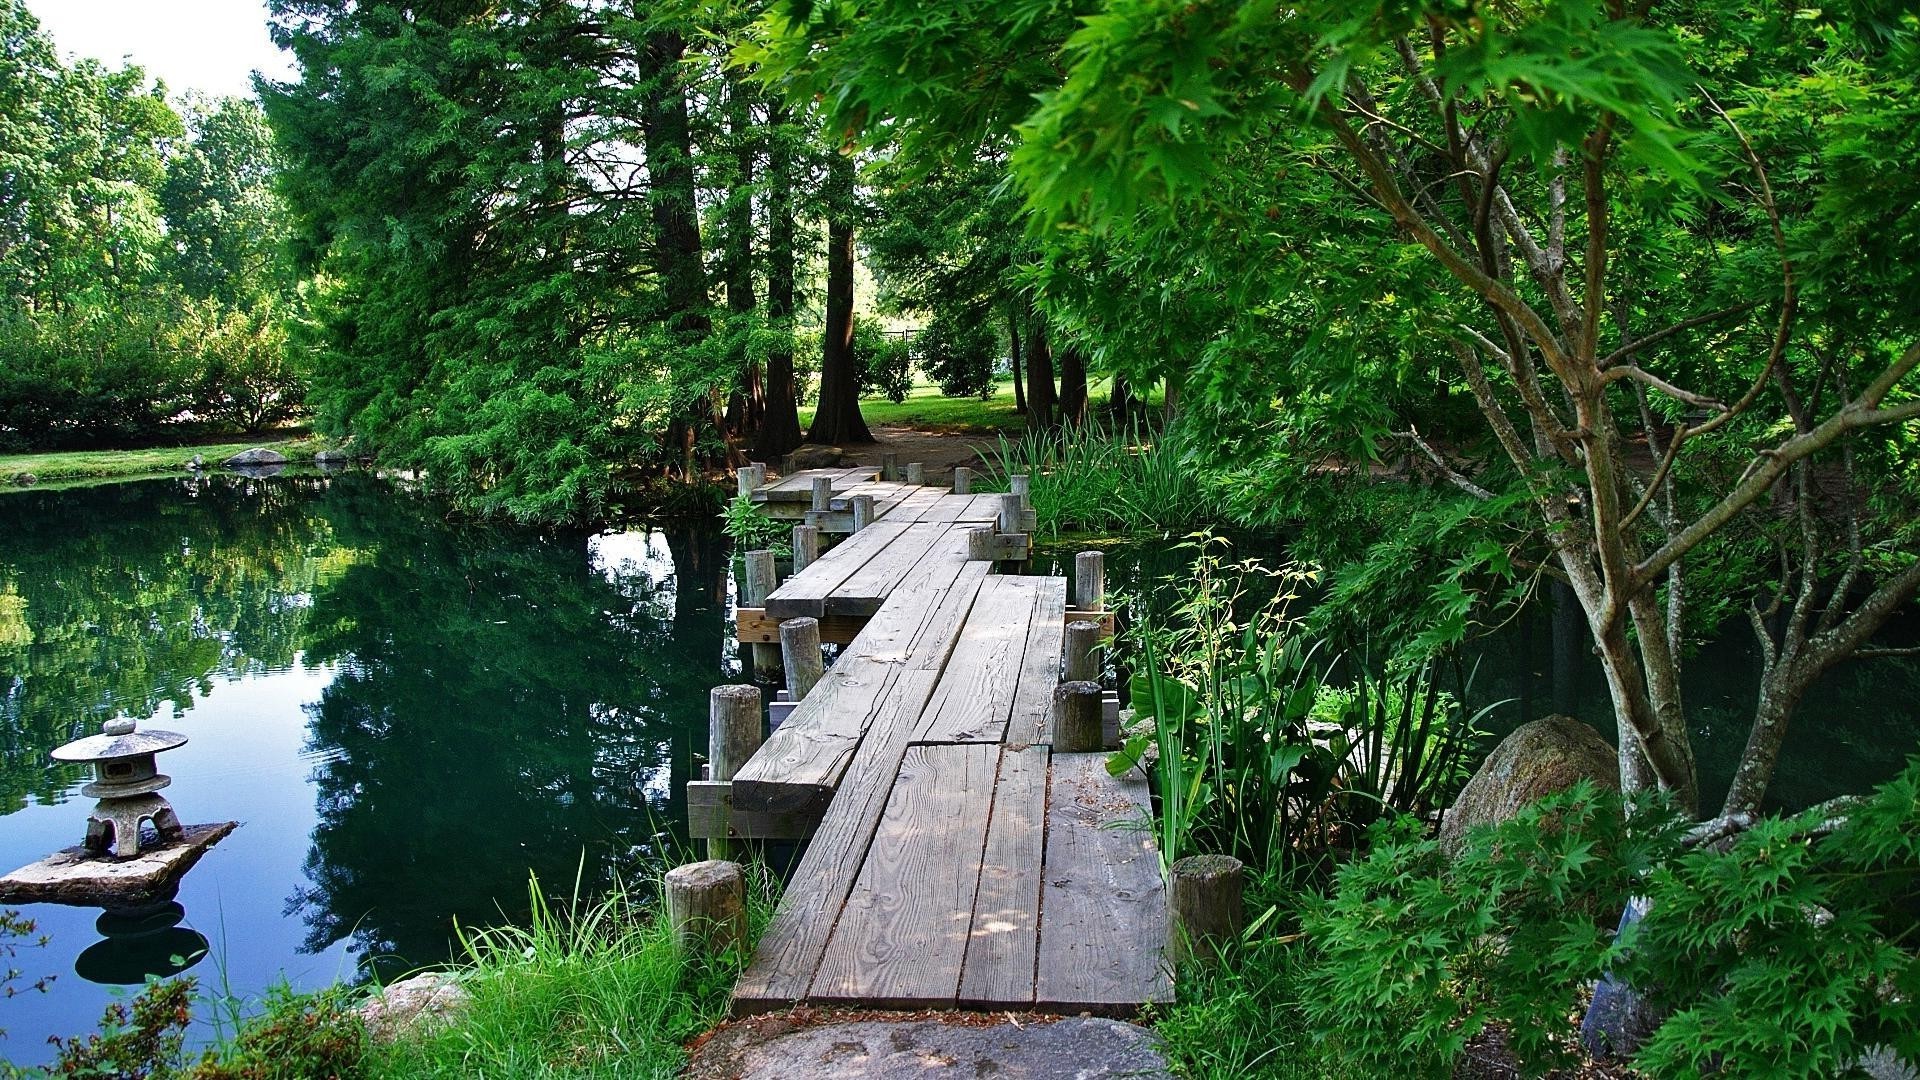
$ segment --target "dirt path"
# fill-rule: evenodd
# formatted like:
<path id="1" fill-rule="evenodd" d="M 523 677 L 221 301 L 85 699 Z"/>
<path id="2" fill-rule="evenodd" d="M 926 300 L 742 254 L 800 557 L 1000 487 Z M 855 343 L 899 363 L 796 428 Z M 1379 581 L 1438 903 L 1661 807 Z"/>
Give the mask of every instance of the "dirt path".
<path id="1" fill-rule="evenodd" d="M 900 465 L 921 461 L 926 466 L 926 479 L 931 483 L 947 483 L 955 466 L 965 466 L 980 470 L 995 457 L 999 441 L 997 436 L 952 434 L 922 430 L 904 425 L 874 425 L 871 430 L 877 441 L 870 444 L 849 444 L 836 448 L 825 448 L 810 444 L 795 452 L 783 466 L 783 471 L 790 472 L 798 468 L 818 467 L 832 463 L 818 459 L 831 449 L 839 449 L 838 464 L 847 466 L 880 465 L 885 454 L 895 454 Z"/>

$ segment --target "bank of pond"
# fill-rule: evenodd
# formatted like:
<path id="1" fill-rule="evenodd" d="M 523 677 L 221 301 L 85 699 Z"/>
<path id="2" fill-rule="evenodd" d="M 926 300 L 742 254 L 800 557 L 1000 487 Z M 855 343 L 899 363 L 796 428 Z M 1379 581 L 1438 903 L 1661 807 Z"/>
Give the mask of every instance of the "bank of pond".
<path id="1" fill-rule="evenodd" d="M 1 1053 L 22 1067 L 54 1060 L 47 1037 L 89 1030 L 105 1006 L 152 976 L 188 970 L 238 1000 L 391 978 L 457 956 L 461 930 L 536 923 L 531 878 L 557 896 L 593 899 L 649 878 L 684 849 L 684 791 L 706 749 L 709 688 L 744 679 L 732 636 L 733 579 L 728 542 L 717 518 L 642 522 L 598 532 L 546 531 L 460 520 L 443 505 L 359 472 L 252 478 L 222 473 L 0 496 L 0 862 L 16 867 L 78 842 L 85 830 L 84 769 L 50 763 L 47 752 L 122 715 L 184 733 L 190 741 L 162 762 L 183 820 L 244 822 L 181 882 L 177 923 L 159 934 L 97 924 L 98 910 L 37 904 L 23 911 L 47 941 L 14 940 L 17 994 L 0 1007 Z M 1836 670 L 1802 708 L 1772 798 L 1792 810 L 1895 777 L 1920 734 L 1920 665 L 1853 663 Z M 1466 712 L 1486 711 L 1488 739 L 1540 715 L 1571 713 L 1612 734 L 1605 688 L 1579 621 L 1546 600 L 1470 645 L 1455 666 Z M 1687 665 L 1706 804 L 1715 804 L 1746 736 L 1758 661 L 1737 627 Z M 1109 590 L 1140 599 L 1185 573 L 1193 551 L 1156 539 L 1106 544 Z M 1036 572 L 1060 573 L 1078 544 L 1038 554 Z M 1283 551 L 1242 537 L 1235 554 L 1281 560 Z"/>

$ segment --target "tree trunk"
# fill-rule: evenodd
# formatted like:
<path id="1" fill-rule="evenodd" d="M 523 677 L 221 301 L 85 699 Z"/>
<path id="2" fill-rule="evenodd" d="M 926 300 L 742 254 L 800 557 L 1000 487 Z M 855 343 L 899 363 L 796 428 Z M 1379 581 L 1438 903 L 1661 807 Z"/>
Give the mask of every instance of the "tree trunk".
<path id="1" fill-rule="evenodd" d="M 1029 428 L 1051 428 L 1055 425 L 1054 410 L 1056 397 L 1053 378 L 1052 352 L 1043 318 L 1037 313 L 1033 313 L 1033 323 L 1028 337 L 1027 362 L 1027 420 Z"/>
<path id="2" fill-rule="evenodd" d="M 770 107 L 769 124 L 772 133 L 768 164 L 767 239 L 767 314 L 780 343 L 770 350 L 767 361 L 766 412 L 758 434 L 754 457 L 772 462 L 801 444 L 802 436 L 797 414 L 797 392 L 792 349 L 792 321 L 796 295 L 795 278 L 796 257 L 793 201 L 794 157 L 786 107 L 777 105 Z"/>
<path id="3" fill-rule="evenodd" d="M 1027 411 L 1022 362 L 1021 341 L 1018 320 L 1013 311 L 1009 309 L 1008 318 L 1011 370 L 1016 413 L 1024 416 Z"/>
<path id="4" fill-rule="evenodd" d="M 724 276 L 728 310 L 734 315 L 739 343 L 732 349 L 731 365 L 739 374 L 728 416 L 730 430 L 737 435 L 751 435 L 762 426 L 767 406 L 760 362 L 748 358 L 742 329 L 756 305 L 752 259 L 754 226 L 753 193 L 757 146 L 753 124 L 751 91 L 739 75 L 730 75 L 727 84 L 729 134 L 734 144 L 734 171 L 725 216 Z"/>
<path id="5" fill-rule="evenodd" d="M 830 156 L 827 193 L 829 204 L 827 274 L 821 377 L 816 413 L 806 439 L 819 444 L 865 443 L 874 442 L 860 411 L 858 382 L 852 351 L 854 292 L 854 162 L 848 154 L 836 153 Z"/>
<path id="6" fill-rule="evenodd" d="M 1135 406 L 1135 399 L 1128 381 L 1124 375 L 1116 373 L 1113 377 L 1109 402 L 1109 411 L 1121 425 L 1127 424 L 1131 419 Z"/>
<path id="7" fill-rule="evenodd" d="M 1060 351 L 1060 394 L 1059 398 L 1060 420 L 1063 424 L 1078 426 L 1085 421 L 1089 396 L 1084 355 L 1077 345 L 1071 345 Z"/>

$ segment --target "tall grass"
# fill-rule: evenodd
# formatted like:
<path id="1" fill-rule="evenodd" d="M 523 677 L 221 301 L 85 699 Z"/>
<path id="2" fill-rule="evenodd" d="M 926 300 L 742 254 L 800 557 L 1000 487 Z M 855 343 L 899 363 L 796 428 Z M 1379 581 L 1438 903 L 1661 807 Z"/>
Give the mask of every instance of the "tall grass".
<path id="1" fill-rule="evenodd" d="M 530 889 L 534 911 L 527 926 L 482 930 L 462 937 L 465 956 L 455 973 L 471 999 L 456 1024 L 370 1051 L 367 1074 L 372 1078 L 471 1077 L 558 1078 L 670 1078 L 683 1065 L 683 1043 L 720 1021 L 743 956 L 706 961 L 685 957 L 675 950 L 669 929 L 651 907 L 625 891 L 560 913 L 547 902 L 536 885 Z M 749 890 L 754 935 L 763 928 L 772 907 L 764 881 Z"/>
<path id="2" fill-rule="evenodd" d="M 1031 498 L 1042 534 L 1081 530 L 1177 530 L 1219 521 L 1221 507 L 1188 466 L 1178 438 L 1140 422 L 1109 426 L 1094 418 L 1080 426 L 1055 430 L 1030 430 L 1014 440 L 1002 435 L 980 490 L 1006 490 L 1011 474 L 1029 475 Z"/>
<path id="3" fill-rule="evenodd" d="M 1371 821 L 1391 812 L 1428 815 L 1451 799 L 1465 779 L 1465 752 L 1485 711 L 1468 718 L 1454 695 L 1440 691 L 1427 669 L 1384 679 L 1342 659 L 1334 649 L 1301 634 L 1286 609 L 1301 587 L 1314 582 L 1310 572 L 1226 560 L 1227 541 L 1203 534 L 1191 541 L 1200 550 L 1189 573 L 1169 586 L 1174 598 L 1159 615 L 1152 604 L 1127 634 L 1138 660 L 1130 691 L 1134 716 L 1110 769 L 1145 768 L 1155 785 L 1154 831 L 1164 860 L 1205 852 L 1236 855 L 1260 873 L 1317 868 L 1331 848 L 1350 844 Z"/>

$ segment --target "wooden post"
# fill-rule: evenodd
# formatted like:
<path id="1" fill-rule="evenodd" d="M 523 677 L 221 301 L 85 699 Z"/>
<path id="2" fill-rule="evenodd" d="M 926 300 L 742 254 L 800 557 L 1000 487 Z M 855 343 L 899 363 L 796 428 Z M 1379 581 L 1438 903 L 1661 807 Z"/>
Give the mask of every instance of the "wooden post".
<path id="1" fill-rule="evenodd" d="M 882 457 L 882 461 L 880 477 L 881 481 L 893 482 L 899 480 L 899 472 L 897 462 L 897 453 L 884 453 Z"/>
<path id="2" fill-rule="evenodd" d="M 924 485 L 924 462 L 911 462 L 906 465 L 905 476 L 905 481 L 908 485 L 919 486 Z"/>
<path id="3" fill-rule="evenodd" d="M 1000 532 L 1010 534 L 1022 532 L 1021 525 L 1024 517 L 1021 496 L 1014 493 L 1002 494 L 998 518 L 998 528 Z"/>
<path id="4" fill-rule="evenodd" d="M 1069 622 L 1065 629 L 1065 679 L 1069 682 L 1097 682 L 1100 674 L 1100 665 L 1097 653 L 1102 629 L 1098 623 L 1087 621 Z"/>
<path id="5" fill-rule="evenodd" d="M 758 463 L 752 463 L 741 467 L 736 474 L 739 496 L 748 496 L 765 482 L 766 465 Z"/>
<path id="6" fill-rule="evenodd" d="M 1177 860 L 1170 869 L 1168 955 L 1177 969 L 1209 965 L 1217 961 L 1221 949 L 1238 939 L 1244 927 L 1243 884 L 1244 874 L 1242 861 L 1227 855 L 1196 855 Z"/>
<path id="7" fill-rule="evenodd" d="M 802 701 L 824 675 L 824 669 L 818 620 L 810 617 L 799 617 L 783 621 L 779 628 L 789 697 L 796 702 Z"/>
<path id="8" fill-rule="evenodd" d="M 756 685 L 723 685 L 710 690 L 710 722 L 708 756 L 708 779 L 714 781 L 731 781 L 736 773 L 761 746 L 765 737 L 761 709 L 761 693 Z M 728 840 L 724 837 L 710 837 L 707 842 L 709 858 L 724 858 L 728 853 Z"/>
<path id="9" fill-rule="evenodd" d="M 744 586 L 745 607 L 764 607 L 767 597 L 777 588 L 777 575 L 773 551 L 766 549 L 748 551 L 745 557 L 746 575 Z M 749 649 L 754 678 L 769 682 L 778 676 L 782 667 L 778 645 L 755 642 Z"/>
<path id="10" fill-rule="evenodd" d="M 1077 553 L 1075 560 L 1075 609 L 1082 611 L 1104 611 L 1105 601 L 1104 554 L 1100 551 L 1090 550 Z"/>
<path id="11" fill-rule="evenodd" d="M 852 522 L 852 531 L 857 532 L 873 522 L 874 502 L 872 495 L 856 495 L 851 500 Z"/>
<path id="12" fill-rule="evenodd" d="M 964 466 L 956 466 L 953 471 L 951 486 L 951 492 L 955 494 L 971 494 L 972 469 Z"/>
<path id="13" fill-rule="evenodd" d="M 1019 497 L 1021 510 L 1031 509 L 1030 486 L 1030 477 L 1026 474 L 1014 474 L 1010 476 L 1010 492 Z"/>
<path id="14" fill-rule="evenodd" d="M 1051 740 L 1053 749 L 1057 753 L 1093 752 L 1104 749 L 1101 690 L 1098 684 L 1090 681 L 1062 682 L 1055 690 Z"/>
<path id="15" fill-rule="evenodd" d="M 824 512 L 830 509 L 832 486 L 832 481 L 830 477 L 816 477 L 812 479 L 811 492 L 811 510 Z"/>
<path id="16" fill-rule="evenodd" d="M 812 525 L 801 524 L 793 526 L 792 544 L 794 573 L 797 575 L 819 558 L 819 527 Z"/>
<path id="17" fill-rule="evenodd" d="M 714 956 L 745 949 L 749 935 L 744 872 L 741 866 L 730 861 L 712 860 L 678 866 L 664 875 L 665 904 L 676 947 L 685 954 Z"/>
<path id="18" fill-rule="evenodd" d="M 980 526 L 968 530 L 968 559 L 975 561 L 998 561 L 997 533 L 992 527 Z"/>

